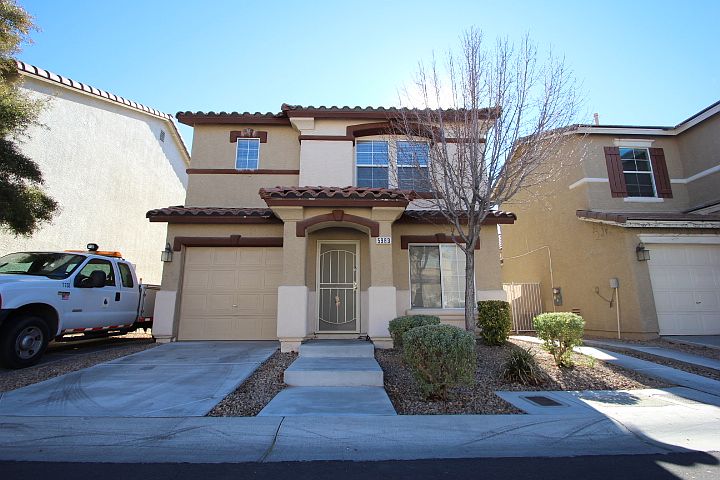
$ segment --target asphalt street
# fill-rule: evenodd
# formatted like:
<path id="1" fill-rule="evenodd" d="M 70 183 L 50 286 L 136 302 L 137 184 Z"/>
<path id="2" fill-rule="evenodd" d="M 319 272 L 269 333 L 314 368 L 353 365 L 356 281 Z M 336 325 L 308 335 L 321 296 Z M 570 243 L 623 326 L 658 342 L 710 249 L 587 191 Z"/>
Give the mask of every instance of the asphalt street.
<path id="1" fill-rule="evenodd" d="M 298 480 L 406 479 L 411 480 L 436 479 L 546 479 L 558 480 L 567 478 L 575 480 L 642 479 L 656 480 L 673 479 L 716 480 L 720 477 L 720 453 L 687 452 L 662 455 L 589 456 L 560 458 L 503 458 L 362 462 L 304 462 L 213 464 L 168 464 L 59 463 L 49 462 L 0 462 L 1 477 L 5 480 L 37 478 L 52 478 L 56 480 L 99 478 L 106 480 L 117 480 L 130 478 L 150 480 L 239 479 L 291 478 Z M 113 453 L 108 450 L 108 461 Z"/>

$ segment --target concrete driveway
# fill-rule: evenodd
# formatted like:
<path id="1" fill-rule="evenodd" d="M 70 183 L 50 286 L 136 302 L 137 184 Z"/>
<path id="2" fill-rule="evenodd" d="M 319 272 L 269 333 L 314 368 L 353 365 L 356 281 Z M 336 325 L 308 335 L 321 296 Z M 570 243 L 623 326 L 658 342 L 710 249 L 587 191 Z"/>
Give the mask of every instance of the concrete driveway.
<path id="1" fill-rule="evenodd" d="M 241 383 L 279 347 L 275 341 L 215 342 L 180 342 L 167 344 L 12 391 L 0 395 L 0 415 L 9 416 L 160 417 L 191 416 L 203 416 Z"/>

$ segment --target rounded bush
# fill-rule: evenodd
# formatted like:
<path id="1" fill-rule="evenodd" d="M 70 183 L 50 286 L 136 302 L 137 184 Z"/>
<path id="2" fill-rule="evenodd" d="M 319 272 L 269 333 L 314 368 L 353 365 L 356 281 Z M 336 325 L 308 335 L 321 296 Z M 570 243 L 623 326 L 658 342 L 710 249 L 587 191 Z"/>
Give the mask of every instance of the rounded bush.
<path id="1" fill-rule="evenodd" d="M 581 316 L 568 312 L 557 312 L 555 313 L 544 313 L 537 316 L 533 319 L 533 324 L 539 338 L 543 340 L 543 346 L 547 351 L 553 355 L 556 365 L 559 366 L 571 367 L 573 365 L 571 356 L 573 347 L 581 345 L 584 331 L 584 321 Z"/>
<path id="2" fill-rule="evenodd" d="M 432 315 L 410 315 L 408 316 L 401 316 L 394 319 L 389 322 L 389 331 L 393 340 L 393 347 L 398 348 L 403 346 L 403 337 L 404 333 L 413 328 L 428 325 L 440 325 L 440 318 Z"/>
<path id="3" fill-rule="evenodd" d="M 480 329 L 480 335 L 486 345 L 502 345 L 508 340 L 512 327 L 510 304 L 505 301 L 495 300 L 477 301 L 478 309 L 478 314 L 477 325 Z"/>
<path id="4" fill-rule="evenodd" d="M 473 334 L 457 327 L 446 325 L 428 325 L 414 328 L 406 332 L 403 337 L 404 349 L 404 360 L 411 369 L 422 393 L 427 398 L 436 398 L 445 399 L 449 388 L 459 385 L 471 385 L 474 381 L 476 366 L 475 339 Z"/>

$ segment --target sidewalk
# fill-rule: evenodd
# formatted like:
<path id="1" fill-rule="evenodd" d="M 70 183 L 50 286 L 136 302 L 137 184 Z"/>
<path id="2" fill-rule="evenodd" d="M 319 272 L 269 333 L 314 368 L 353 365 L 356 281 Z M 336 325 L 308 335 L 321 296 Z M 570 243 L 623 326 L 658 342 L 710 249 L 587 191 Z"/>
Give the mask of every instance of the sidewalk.
<path id="1" fill-rule="evenodd" d="M 720 371 L 720 360 L 717 360 L 672 349 L 652 346 L 645 346 L 618 341 L 606 340 L 583 340 L 584 345 L 600 347 L 606 346 L 610 348 L 614 347 L 636 351 L 670 359 L 698 366 Z"/>
<path id="2" fill-rule="evenodd" d="M 69 417 L 0 417 L 0 460 L 107 462 L 188 462 L 192 463 L 333 460 L 368 460 L 500 457 L 559 457 L 587 455 L 644 454 L 691 451 L 714 451 L 720 449 L 720 407 L 688 401 L 682 404 L 636 406 L 605 404 L 596 411 L 581 415 L 487 415 L 339 417 L 286 417 L 86 418 L 81 422 Z"/>

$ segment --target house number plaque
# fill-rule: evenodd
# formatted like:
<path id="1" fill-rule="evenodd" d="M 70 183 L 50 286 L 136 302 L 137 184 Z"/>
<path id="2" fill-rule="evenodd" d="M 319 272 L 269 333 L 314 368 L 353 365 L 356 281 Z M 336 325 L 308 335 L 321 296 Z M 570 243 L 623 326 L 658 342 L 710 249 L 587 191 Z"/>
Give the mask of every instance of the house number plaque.
<path id="1" fill-rule="evenodd" d="M 393 242 L 390 236 L 378 236 L 380 237 L 376 237 L 376 244 L 385 245 L 389 245 Z"/>

